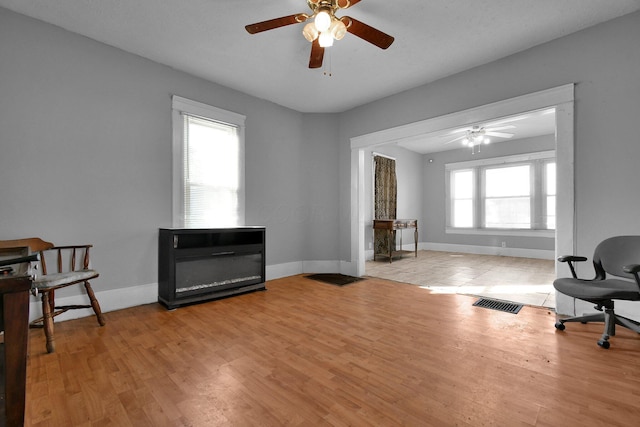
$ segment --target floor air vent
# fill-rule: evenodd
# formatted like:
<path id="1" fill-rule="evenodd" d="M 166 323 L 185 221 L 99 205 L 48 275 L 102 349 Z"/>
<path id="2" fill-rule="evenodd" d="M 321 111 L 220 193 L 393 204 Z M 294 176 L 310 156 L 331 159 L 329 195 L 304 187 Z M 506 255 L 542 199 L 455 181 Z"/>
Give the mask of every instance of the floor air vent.
<path id="1" fill-rule="evenodd" d="M 521 304 L 517 304 L 489 299 L 481 298 L 472 304 L 475 306 L 501 311 L 502 311 L 514 314 L 517 314 L 523 306 Z"/>

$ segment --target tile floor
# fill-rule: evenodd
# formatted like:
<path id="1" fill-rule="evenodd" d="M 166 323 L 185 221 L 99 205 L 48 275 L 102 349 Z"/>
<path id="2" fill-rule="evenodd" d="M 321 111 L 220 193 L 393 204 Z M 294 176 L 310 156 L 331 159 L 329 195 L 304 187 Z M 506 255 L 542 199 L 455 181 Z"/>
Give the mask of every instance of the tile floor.
<path id="1" fill-rule="evenodd" d="M 406 253 L 400 258 L 395 258 L 391 264 L 380 256 L 376 261 L 367 261 L 365 267 L 366 275 L 414 284 L 438 293 L 457 293 L 478 296 L 529 305 L 555 308 L 555 293 L 552 283 L 555 278 L 555 263 L 551 260 L 547 260 L 501 256 L 469 254 L 435 251 L 418 251 L 418 258 L 414 257 L 413 253 Z"/>

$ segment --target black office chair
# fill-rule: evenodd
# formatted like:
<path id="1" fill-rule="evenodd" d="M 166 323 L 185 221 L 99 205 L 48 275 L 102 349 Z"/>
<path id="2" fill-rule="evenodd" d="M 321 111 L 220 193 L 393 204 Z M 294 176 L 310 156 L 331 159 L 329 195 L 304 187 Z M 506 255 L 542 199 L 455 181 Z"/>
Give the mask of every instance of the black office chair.
<path id="1" fill-rule="evenodd" d="M 554 281 L 554 286 L 556 290 L 569 296 L 596 304 L 595 309 L 604 312 L 558 320 L 554 326 L 559 330 L 564 330 L 566 322 L 604 322 L 604 332 L 597 344 L 601 347 L 606 349 L 610 347 L 609 338 L 615 335 L 615 325 L 617 324 L 640 333 L 640 322 L 616 315 L 614 311 L 614 300 L 640 301 L 640 279 L 638 274 L 640 270 L 640 236 L 617 236 L 606 239 L 599 244 L 594 251 L 593 260 L 596 277 L 590 280 L 577 278 L 573 262 L 587 261 L 586 257 L 569 255 L 558 257 L 559 262 L 568 262 L 573 278 L 561 278 Z M 607 278 L 607 274 L 617 277 L 613 278 Z"/>

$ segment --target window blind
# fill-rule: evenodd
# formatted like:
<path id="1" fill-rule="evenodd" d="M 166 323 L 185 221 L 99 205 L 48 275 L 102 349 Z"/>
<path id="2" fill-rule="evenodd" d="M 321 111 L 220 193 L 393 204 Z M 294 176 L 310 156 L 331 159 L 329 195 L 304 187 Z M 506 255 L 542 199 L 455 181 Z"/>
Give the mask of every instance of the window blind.
<path id="1" fill-rule="evenodd" d="M 237 126 L 219 122 L 183 113 L 184 144 L 183 163 L 183 178 L 184 222 L 186 227 L 196 227 L 229 226 L 239 225 L 241 216 L 239 211 L 240 171 L 240 140 Z"/>

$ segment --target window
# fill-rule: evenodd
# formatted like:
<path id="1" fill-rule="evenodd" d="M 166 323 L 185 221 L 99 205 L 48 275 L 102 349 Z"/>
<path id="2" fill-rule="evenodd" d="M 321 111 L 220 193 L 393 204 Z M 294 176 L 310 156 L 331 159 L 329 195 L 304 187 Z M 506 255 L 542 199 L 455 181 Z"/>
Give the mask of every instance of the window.
<path id="1" fill-rule="evenodd" d="M 244 225 L 244 116 L 173 95 L 173 225 L 177 227 L 216 227 Z"/>
<path id="2" fill-rule="evenodd" d="M 460 170 L 452 171 L 452 225 L 455 227 L 472 227 L 474 222 L 473 193 L 473 170 Z"/>
<path id="3" fill-rule="evenodd" d="M 531 164 L 484 169 L 485 186 L 484 209 L 484 228 L 530 228 L 531 222 L 531 186 L 530 182 Z"/>
<path id="4" fill-rule="evenodd" d="M 448 231 L 463 230 L 555 230 L 555 209 L 556 167 L 554 151 L 543 152 L 451 164 L 446 165 L 447 177 L 448 223 Z"/>

